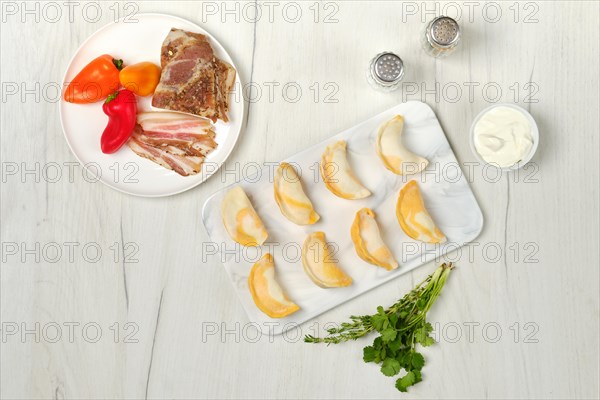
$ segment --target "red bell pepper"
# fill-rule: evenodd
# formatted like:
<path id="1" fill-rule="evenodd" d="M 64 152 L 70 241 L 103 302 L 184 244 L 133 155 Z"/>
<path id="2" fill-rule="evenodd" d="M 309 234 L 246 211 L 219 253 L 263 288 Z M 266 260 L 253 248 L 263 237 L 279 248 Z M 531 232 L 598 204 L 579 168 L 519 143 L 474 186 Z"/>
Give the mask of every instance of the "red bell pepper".
<path id="1" fill-rule="evenodd" d="M 110 154 L 115 152 L 121 148 L 129 139 L 136 125 L 137 107 L 136 98 L 132 91 L 123 89 L 108 96 L 102 107 L 103 111 L 109 118 L 108 123 L 101 137 L 101 149 L 103 153 Z"/>

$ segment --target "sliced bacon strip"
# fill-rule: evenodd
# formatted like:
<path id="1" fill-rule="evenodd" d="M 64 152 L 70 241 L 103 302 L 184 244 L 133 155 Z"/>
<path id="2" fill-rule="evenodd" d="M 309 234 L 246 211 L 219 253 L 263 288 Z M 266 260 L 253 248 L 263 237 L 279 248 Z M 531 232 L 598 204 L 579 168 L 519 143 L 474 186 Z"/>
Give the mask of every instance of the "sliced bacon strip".
<path id="1" fill-rule="evenodd" d="M 145 131 L 156 131 L 176 133 L 184 133 L 205 134 L 210 132 L 214 132 L 213 126 L 210 120 L 183 113 L 171 112 L 142 112 L 137 115 L 137 122 L 142 126 Z"/>
<path id="2" fill-rule="evenodd" d="M 208 135 L 204 135 L 204 137 L 188 139 L 172 136 L 152 135 L 154 132 L 145 132 L 139 135 L 138 140 L 146 144 L 160 148 L 162 148 L 174 154 L 179 154 L 169 149 L 176 149 L 184 154 L 195 156 L 205 156 L 215 149 L 217 145 L 213 138 Z"/>
<path id="3" fill-rule="evenodd" d="M 138 123 L 129 141 L 128 145 L 135 153 L 183 176 L 187 176 L 199 173 L 206 156 L 216 148 L 215 134 L 211 122 L 203 118 L 177 113 L 148 112 L 138 114 Z"/>
<path id="4" fill-rule="evenodd" d="M 138 123 L 143 128 L 138 140 L 142 142 L 154 146 L 163 148 L 169 146 L 179 147 L 185 154 L 193 156 L 206 156 L 218 146 L 214 139 L 216 136 L 211 123 L 207 119 L 185 114 L 169 112 L 146 112 L 138 114 Z"/>
<path id="5" fill-rule="evenodd" d="M 205 157 L 198 157 L 174 155 L 166 151 L 139 141 L 137 137 L 133 135 L 128 142 L 128 146 L 137 154 L 142 157 L 146 158 L 168 169 L 174 170 L 174 171 L 183 176 L 187 176 L 199 173 Z"/>

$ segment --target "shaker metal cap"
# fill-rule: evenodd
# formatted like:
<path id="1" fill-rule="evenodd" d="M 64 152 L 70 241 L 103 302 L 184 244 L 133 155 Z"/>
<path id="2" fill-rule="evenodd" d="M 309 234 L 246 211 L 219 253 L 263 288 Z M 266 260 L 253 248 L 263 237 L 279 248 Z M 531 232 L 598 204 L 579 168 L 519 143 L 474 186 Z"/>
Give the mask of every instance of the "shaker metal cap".
<path id="1" fill-rule="evenodd" d="M 460 34 L 460 29 L 458 23 L 452 18 L 444 16 L 439 16 L 430 23 L 430 27 L 428 33 L 431 39 L 438 45 L 444 47 L 449 47 L 455 44 L 459 40 Z"/>
<path id="2" fill-rule="evenodd" d="M 388 52 L 379 54 L 372 66 L 373 75 L 378 79 L 384 82 L 394 82 L 402 78 L 403 72 L 403 63 L 401 58 L 395 54 L 390 52 Z"/>

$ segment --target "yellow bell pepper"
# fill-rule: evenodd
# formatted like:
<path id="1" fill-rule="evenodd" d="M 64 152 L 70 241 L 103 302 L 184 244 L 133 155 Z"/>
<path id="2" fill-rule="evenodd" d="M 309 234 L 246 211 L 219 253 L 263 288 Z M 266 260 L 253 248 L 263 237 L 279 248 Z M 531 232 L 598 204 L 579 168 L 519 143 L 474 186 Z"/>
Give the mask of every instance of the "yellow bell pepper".
<path id="1" fill-rule="evenodd" d="M 140 96 L 147 96 L 153 94 L 155 89 L 159 82 L 161 73 L 160 67 L 150 62 L 142 62 L 127 66 L 120 71 L 119 78 L 121 85 L 125 88 Z"/>

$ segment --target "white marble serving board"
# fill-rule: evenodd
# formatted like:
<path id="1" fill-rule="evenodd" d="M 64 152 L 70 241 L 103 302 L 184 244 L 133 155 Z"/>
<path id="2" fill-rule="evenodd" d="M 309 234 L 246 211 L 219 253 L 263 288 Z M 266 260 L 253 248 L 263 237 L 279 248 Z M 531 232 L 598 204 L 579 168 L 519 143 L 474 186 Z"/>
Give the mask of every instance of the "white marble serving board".
<path id="1" fill-rule="evenodd" d="M 265 166 L 260 174 L 237 183 L 244 189 L 269 232 L 268 241 L 259 248 L 246 248 L 234 242 L 227 233 L 222 223 L 220 207 L 223 196 L 230 187 L 222 189 L 207 200 L 203 209 L 203 222 L 212 241 L 219 250 L 219 255 L 251 322 L 256 324 L 265 333 L 279 334 L 377 286 L 447 253 L 475 239 L 483 227 L 482 213 L 456 158 L 432 109 L 425 103 L 413 101 L 400 104 L 354 127 L 344 131 L 285 160 L 293 165 L 301 176 L 304 189 L 321 218 L 316 224 L 308 226 L 296 226 L 281 214 L 273 195 L 273 174 L 276 164 Z M 288 297 L 300 306 L 300 310 L 284 319 L 270 319 L 255 306 L 248 288 L 247 279 L 252 265 L 266 252 L 271 252 L 275 260 L 276 276 Z M 396 218 L 395 207 L 400 188 L 411 179 L 417 180 L 427 208 L 440 229 L 449 239 L 444 245 L 427 245 L 409 238 L 401 229 Z M 353 284 L 345 288 L 324 289 L 315 285 L 304 272 L 300 256 L 300 249 L 308 233 L 322 231 L 337 250 L 334 256 L 338 263 L 353 279 Z M 429 160 L 429 166 L 419 174 L 399 177 L 386 169 L 374 150 L 378 126 L 398 113 L 406 119 L 402 140 L 406 147 Z M 348 158 L 356 175 L 373 194 L 366 199 L 348 200 L 335 197 L 325 186 L 318 172 L 318 163 L 325 146 L 339 140 L 347 141 Z M 350 228 L 357 211 L 366 206 L 374 210 L 383 238 L 400 264 L 398 269 L 391 271 L 366 263 L 355 252 L 350 235 Z"/>

